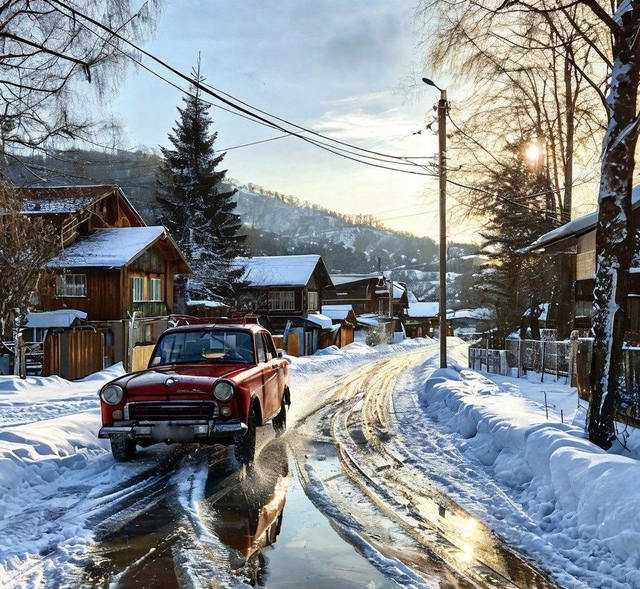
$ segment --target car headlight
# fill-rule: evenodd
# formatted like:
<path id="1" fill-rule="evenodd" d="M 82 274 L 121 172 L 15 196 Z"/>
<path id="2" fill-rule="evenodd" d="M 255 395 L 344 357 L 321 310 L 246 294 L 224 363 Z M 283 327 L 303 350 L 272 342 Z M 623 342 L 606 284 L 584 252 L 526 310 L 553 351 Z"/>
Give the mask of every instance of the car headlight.
<path id="1" fill-rule="evenodd" d="M 227 381 L 218 381 L 214 386 L 213 390 L 213 394 L 215 398 L 222 402 L 226 402 L 230 401 L 233 397 L 235 392 L 235 387 L 231 382 Z"/>
<path id="2" fill-rule="evenodd" d="M 102 389 L 101 394 L 101 399 L 106 403 L 110 405 L 116 405 L 121 402 L 124 395 L 124 391 L 122 387 L 118 385 L 109 385 Z"/>

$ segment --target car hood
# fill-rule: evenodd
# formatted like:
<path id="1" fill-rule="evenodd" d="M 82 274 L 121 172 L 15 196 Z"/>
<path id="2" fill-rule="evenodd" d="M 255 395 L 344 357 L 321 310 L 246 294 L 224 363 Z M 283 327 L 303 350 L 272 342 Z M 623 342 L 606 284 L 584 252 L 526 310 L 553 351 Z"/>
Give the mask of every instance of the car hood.
<path id="1" fill-rule="evenodd" d="M 222 365 L 218 366 L 212 365 L 190 365 L 175 365 L 159 367 L 125 375 L 112 382 L 121 386 L 126 389 L 128 395 L 147 394 L 156 392 L 164 394 L 202 392 L 210 393 L 214 382 L 221 378 L 232 378 L 239 372 L 246 370 L 246 367 L 240 368 L 236 366 Z"/>

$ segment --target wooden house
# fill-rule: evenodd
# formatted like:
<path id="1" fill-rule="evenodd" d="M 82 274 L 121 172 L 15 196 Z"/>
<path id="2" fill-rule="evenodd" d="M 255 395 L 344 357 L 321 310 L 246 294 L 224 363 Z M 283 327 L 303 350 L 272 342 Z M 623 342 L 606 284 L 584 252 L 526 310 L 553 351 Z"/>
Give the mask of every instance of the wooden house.
<path id="1" fill-rule="evenodd" d="M 355 341 L 355 331 L 357 320 L 351 305 L 323 305 L 321 311 L 322 315 L 329 317 L 334 325 L 340 326 L 331 340 L 331 344 L 339 347 L 343 347 Z"/>
<path id="2" fill-rule="evenodd" d="M 572 327 L 586 334 L 591 326 L 591 321 L 596 268 L 596 237 L 597 211 L 572 221 L 541 236 L 525 250 L 529 253 L 551 255 L 565 254 L 571 257 L 570 272 L 566 279 L 573 284 L 574 309 Z M 627 331 L 640 332 L 640 267 L 633 267 L 630 272 L 629 295 L 627 301 Z M 632 224 L 637 233 L 640 229 L 640 186 L 635 186 L 632 195 Z"/>
<path id="3" fill-rule="evenodd" d="M 72 309 L 85 314 L 84 329 L 96 335 L 76 335 L 80 330 L 77 325 L 65 329 L 54 326 L 48 327 L 46 333 L 58 339 L 48 347 L 53 357 L 48 357 L 46 348 L 43 364 L 48 373 L 77 378 L 112 362 L 124 361 L 126 368 L 130 368 L 132 349 L 135 343 L 151 343 L 166 326 L 165 317 L 173 311 L 173 279 L 175 274 L 190 272 L 190 268 L 173 240 L 163 226 L 148 227 L 118 186 L 92 185 L 26 189 L 22 192 L 22 215 L 41 216 L 59 230 L 62 250 L 46 264 L 32 311 L 45 312 Z M 81 359 L 89 348 L 95 350 L 88 359 Z M 84 342 L 76 345 L 67 341 L 75 338 Z M 76 348 L 78 353 L 65 352 Z M 87 338 L 96 340 L 91 345 Z"/>
<path id="4" fill-rule="evenodd" d="M 328 305 L 350 305 L 356 315 L 376 314 L 382 316 L 395 317 L 401 317 L 409 302 L 406 284 L 390 280 L 381 274 L 331 274 L 332 285 L 326 288 L 324 295 L 324 303 Z"/>
<path id="5" fill-rule="evenodd" d="M 188 273 L 189 269 L 177 246 L 163 226 L 100 229 L 74 242 L 48 263 L 47 268 L 55 274 L 55 285 L 43 298 L 43 306 L 48 310 L 56 310 L 70 307 L 86 312 L 91 321 L 102 321 L 128 319 L 134 312 L 139 316 L 164 316 L 170 314 L 173 303 L 173 276 L 177 273 Z"/>
<path id="6" fill-rule="evenodd" d="M 299 341 L 298 348 L 300 355 L 313 354 L 318 349 L 320 332 L 327 327 L 326 322 L 331 327 L 331 320 L 320 315 L 320 310 L 323 304 L 323 293 L 326 287 L 331 285 L 331 279 L 321 256 L 314 254 L 301 255 L 253 257 L 237 260 L 244 267 L 244 274 L 240 281 L 241 286 L 237 289 L 237 307 L 242 310 L 266 316 L 277 334 L 282 334 L 286 341 L 288 334 L 295 334 Z"/>
<path id="7" fill-rule="evenodd" d="M 439 302 L 411 302 L 405 310 L 404 323 L 407 336 L 411 338 L 424 337 L 438 337 L 440 320 L 439 317 Z M 447 335 L 453 335 L 453 330 L 452 319 L 454 314 L 452 310 L 447 310 Z"/>

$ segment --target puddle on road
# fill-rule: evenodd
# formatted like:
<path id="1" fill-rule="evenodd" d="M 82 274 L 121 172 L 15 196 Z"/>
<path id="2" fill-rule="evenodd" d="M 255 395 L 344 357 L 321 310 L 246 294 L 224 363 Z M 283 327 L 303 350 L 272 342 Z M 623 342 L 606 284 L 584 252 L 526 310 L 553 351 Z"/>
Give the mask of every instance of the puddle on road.
<path id="1" fill-rule="evenodd" d="M 337 534 L 326 519 L 307 497 L 295 472 L 291 471 L 285 445 L 281 440 L 272 440 L 262 450 L 253 473 L 242 470 L 229 475 L 228 465 L 221 461 L 212 465 L 205 489 L 204 510 L 214 515 L 205 522 L 210 532 L 220 539 L 232 552 L 230 566 L 248 586 L 265 586 L 281 589 L 324 589 L 329 586 L 339 589 L 394 589 L 398 585 L 386 577 Z M 181 529 L 171 502 L 163 501 L 128 523 L 116 533 L 104 539 L 94 556 L 94 562 L 85 572 L 82 586 L 91 587 L 127 589 L 136 587 L 172 589 L 180 586 L 176 575 L 173 545 L 180 540 Z M 230 571 L 220 571 L 225 578 Z"/>

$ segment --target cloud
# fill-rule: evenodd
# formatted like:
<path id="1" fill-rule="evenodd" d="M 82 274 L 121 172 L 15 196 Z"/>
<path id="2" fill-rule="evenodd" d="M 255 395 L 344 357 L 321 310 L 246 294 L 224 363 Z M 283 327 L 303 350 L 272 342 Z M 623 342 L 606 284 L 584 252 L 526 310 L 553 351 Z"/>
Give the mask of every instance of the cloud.
<path id="1" fill-rule="evenodd" d="M 374 92 L 332 102 L 321 116 L 308 122 L 308 126 L 318 132 L 338 140 L 362 146 L 370 146 L 374 144 L 386 144 L 390 151 L 405 148 L 408 144 L 394 146 L 393 143 L 412 138 L 422 127 L 422 109 L 418 106 L 401 104 L 401 99 L 386 92 Z"/>

